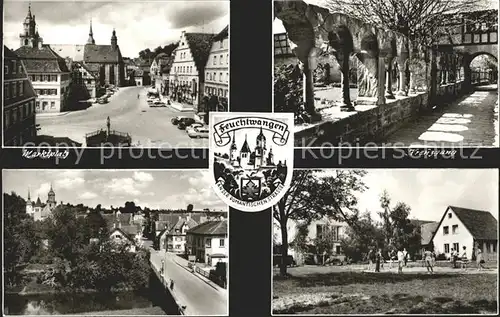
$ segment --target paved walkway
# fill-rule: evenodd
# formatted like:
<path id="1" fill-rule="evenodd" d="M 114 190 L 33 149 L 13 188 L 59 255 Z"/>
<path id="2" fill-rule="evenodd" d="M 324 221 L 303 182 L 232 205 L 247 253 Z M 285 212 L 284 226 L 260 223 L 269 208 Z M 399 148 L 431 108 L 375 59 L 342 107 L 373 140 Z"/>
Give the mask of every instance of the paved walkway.
<path id="1" fill-rule="evenodd" d="M 172 293 L 181 306 L 186 306 L 184 313 L 186 315 L 213 315 L 220 316 L 228 314 L 228 297 L 227 290 L 223 289 L 201 277 L 197 274 L 193 274 L 191 270 L 184 265 L 181 258 L 174 254 L 151 250 L 151 262 L 157 271 L 161 271 L 161 261 L 165 260 L 165 270 L 164 275 L 167 282 L 174 281 L 174 285 Z"/>
<path id="2" fill-rule="evenodd" d="M 432 113 L 421 116 L 416 121 L 410 122 L 383 141 L 384 146 L 437 147 L 455 147 L 498 146 L 498 128 L 495 123 L 498 125 L 498 96 L 497 85 L 490 87 L 483 87 L 466 96 L 461 98 L 449 105 Z"/>

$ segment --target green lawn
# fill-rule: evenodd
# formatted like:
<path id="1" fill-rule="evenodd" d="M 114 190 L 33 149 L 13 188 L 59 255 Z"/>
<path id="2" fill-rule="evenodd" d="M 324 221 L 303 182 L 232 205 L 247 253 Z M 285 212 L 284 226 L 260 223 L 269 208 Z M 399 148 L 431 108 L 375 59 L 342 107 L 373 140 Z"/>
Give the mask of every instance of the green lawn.
<path id="1" fill-rule="evenodd" d="M 453 313 L 457 314 L 480 313 L 497 313 L 497 274 L 439 274 L 430 275 L 419 273 L 406 273 L 401 275 L 392 273 L 371 273 L 346 271 L 325 273 L 313 273 L 307 268 L 292 268 L 290 277 L 285 278 L 275 275 L 273 281 L 273 313 L 278 314 L 299 313 L 304 314 L 369 314 L 380 313 L 407 314 L 434 314 Z"/>

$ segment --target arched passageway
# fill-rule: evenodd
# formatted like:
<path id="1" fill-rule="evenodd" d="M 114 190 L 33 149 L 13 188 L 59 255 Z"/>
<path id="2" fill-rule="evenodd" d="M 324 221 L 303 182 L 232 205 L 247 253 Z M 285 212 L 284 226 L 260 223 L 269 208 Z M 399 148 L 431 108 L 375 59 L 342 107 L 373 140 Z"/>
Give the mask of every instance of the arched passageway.
<path id="1" fill-rule="evenodd" d="M 496 85 L 498 81 L 498 61 L 496 57 L 489 53 L 480 53 L 475 55 L 470 62 L 469 67 L 471 71 L 471 83 L 473 86 L 492 85 Z"/>

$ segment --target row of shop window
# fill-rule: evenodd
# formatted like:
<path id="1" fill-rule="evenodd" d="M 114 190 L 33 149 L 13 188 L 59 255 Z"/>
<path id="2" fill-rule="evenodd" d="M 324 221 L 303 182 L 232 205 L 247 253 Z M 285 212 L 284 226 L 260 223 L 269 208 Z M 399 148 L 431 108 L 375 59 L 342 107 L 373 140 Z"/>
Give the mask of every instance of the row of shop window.
<path id="1" fill-rule="evenodd" d="M 11 98 L 16 98 L 24 95 L 24 80 L 20 80 L 22 81 L 16 81 L 5 83 L 4 84 L 4 100 L 7 100 Z"/>
<path id="2" fill-rule="evenodd" d="M 228 89 L 217 88 L 211 87 L 205 87 L 205 93 L 208 95 L 214 95 L 219 97 L 223 97 L 227 98 L 228 96 Z"/>
<path id="3" fill-rule="evenodd" d="M 38 111 L 42 110 L 43 111 L 51 109 L 51 110 L 56 109 L 56 105 L 55 101 L 50 101 L 50 109 L 49 106 L 49 102 L 47 101 L 36 101 L 36 110 Z M 41 109 L 40 107 L 41 105 Z"/>
<path id="4" fill-rule="evenodd" d="M 39 95 L 57 95 L 57 89 L 35 89 L 36 94 Z"/>
<path id="5" fill-rule="evenodd" d="M 25 119 L 34 115 L 35 111 L 34 105 L 34 101 L 30 101 L 22 105 L 17 106 L 12 108 L 13 109 L 7 109 L 4 114 L 4 124 L 5 128 L 8 128 L 13 125 L 24 120 Z"/>

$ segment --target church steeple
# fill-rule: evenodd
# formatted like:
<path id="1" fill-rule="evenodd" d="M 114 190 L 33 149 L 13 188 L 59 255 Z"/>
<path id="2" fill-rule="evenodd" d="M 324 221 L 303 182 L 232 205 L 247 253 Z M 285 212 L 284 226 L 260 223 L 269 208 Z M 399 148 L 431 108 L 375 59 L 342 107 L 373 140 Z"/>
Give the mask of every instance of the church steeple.
<path id="1" fill-rule="evenodd" d="M 35 19 L 35 15 L 32 15 L 31 8 L 31 1 L 29 4 L 27 15 L 23 23 L 23 31 L 20 35 L 20 46 L 25 46 L 36 47 L 42 43 L 42 39 L 38 35 L 36 23 Z"/>
<path id="2" fill-rule="evenodd" d="M 117 38 L 115 29 L 113 28 L 112 36 L 111 39 L 111 43 L 112 49 L 116 49 L 118 45 L 117 44 Z"/>
<path id="3" fill-rule="evenodd" d="M 95 41 L 93 37 L 92 22 L 92 20 L 90 20 L 90 24 L 89 37 L 87 43 L 88 44 L 95 44 Z"/>

